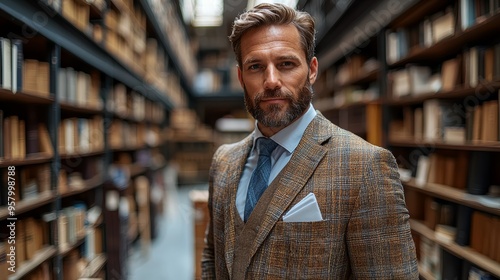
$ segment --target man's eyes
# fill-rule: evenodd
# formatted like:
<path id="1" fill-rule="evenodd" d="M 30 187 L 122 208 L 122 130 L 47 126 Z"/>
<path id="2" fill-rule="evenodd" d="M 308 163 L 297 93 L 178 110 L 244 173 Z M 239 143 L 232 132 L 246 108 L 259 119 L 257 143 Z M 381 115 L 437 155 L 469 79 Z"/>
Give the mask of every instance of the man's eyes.
<path id="1" fill-rule="evenodd" d="M 295 66 L 295 63 L 291 61 L 283 61 L 285 62 L 281 62 L 276 66 L 279 68 L 283 68 L 287 69 L 291 68 Z M 260 64 L 252 64 L 248 66 L 248 70 L 257 70 L 265 68 Z"/>
<path id="2" fill-rule="evenodd" d="M 249 66 L 248 69 L 251 70 L 256 70 L 260 68 L 261 66 L 258 64 L 253 64 Z"/>
<path id="3" fill-rule="evenodd" d="M 290 61 L 284 61 L 286 62 L 282 62 L 280 65 L 283 67 L 290 67 L 294 66 L 294 63 Z"/>

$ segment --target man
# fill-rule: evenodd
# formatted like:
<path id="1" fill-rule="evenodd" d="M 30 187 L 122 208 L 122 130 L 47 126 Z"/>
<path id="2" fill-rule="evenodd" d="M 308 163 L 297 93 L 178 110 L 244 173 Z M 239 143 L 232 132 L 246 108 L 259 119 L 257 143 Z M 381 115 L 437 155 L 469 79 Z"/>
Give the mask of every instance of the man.
<path id="1" fill-rule="evenodd" d="M 318 62 L 314 54 L 314 21 L 309 15 L 279 4 L 261 4 L 241 15 L 235 20 L 230 38 L 238 64 L 238 78 L 245 92 L 245 105 L 256 120 L 256 128 L 250 135 L 238 143 L 221 146 L 214 155 L 209 178 L 209 205 L 210 217 L 202 263 L 202 276 L 206 279 L 419 279 L 414 244 L 410 233 L 409 218 L 395 160 L 391 153 L 386 150 L 372 145 L 351 133 L 339 128 L 315 111 L 311 103 L 312 87 L 318 72 Z"/>

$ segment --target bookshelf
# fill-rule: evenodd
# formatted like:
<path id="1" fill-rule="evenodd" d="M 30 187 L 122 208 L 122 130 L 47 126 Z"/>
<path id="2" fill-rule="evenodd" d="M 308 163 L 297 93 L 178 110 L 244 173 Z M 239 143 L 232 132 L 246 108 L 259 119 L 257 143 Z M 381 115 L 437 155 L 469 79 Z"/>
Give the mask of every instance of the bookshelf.
<path id="1" fill-rule="evenodd" d="M 160 192 L 163 170 L 167 163 L 164 153 L 164 134 L 171 110 L 188 105 L 191 92 L 190 82 L 197 65 L 190 62 L 189 44 L 178 17 L 158 19 L 154 13 L 156 5 L 174 7 L 171 1 L 114 0 L 84 1 L 79 0 L 51 1 L 3 1 L 0 5 L 0 258 L 5 259 L 10 252 L 9 236 L 16 236 L 16 266 L 10 273 L 5 263 L 0 265 L 0 279 L 40 279 L 115 278 L 126 279 L 128 247 L 137 240 L 146 248 L 155 234 L 155 209 L 161 202 L 149 200 L 150 191 Z M 8 230 L 14 216 L 16 229 Z M 129 204 L 128 212 L 121 208 L 126 200 Z M 14 208 L 8 205 L 13 197 L 16 203 Z M 127 228 L 135 228 L 137 232 L 126 233 Z"/>
<path id="2" fill-rule="evenodd" d="M 412 174 L 410 179 L 403 182 L 416 245 L 419 249 L 420 274 L 426 279 L 456 278 L 465 279 L 478 272 L 500 278 L 500 260 L 495 252 L 500 251 L 500 245 L 496 237 L 500 232 L 496 224 L 500 218 L 497 189 L 500 182 L 497 172 L 499 158 L 499 94 L 500 62 L 499 41 L 490 35 L 498 31 L 499 1 L 420 1 L 391 21 L 383 32 L 386 37 L 386 50 L 387 92 L 382 101 L 386 109 L 387 146 L 394 154 L 401 168 L 408 170 Z"/>
<path id="3" fill-rule="evenodd" d="M 351 52 L 347 53 L 336 61 L 331 66 L 323 68 L 318 80 L 314 85 L 316 95 L 313 101 L 314 107 L 334 123 L 340 127 L 348 130 L 356 134 L 370 142 L 377 145 L 382 145 L 383 137 L 380 132 L 382 128 L 382 109 L 380 101 L 381 97 L 380 92 L 382 75 L 379 56 L 379 45 L 377 36 L 369 39 L 358 48 Z"/>
<path id="4" fill-rule="evenodd" d="M 315 107 L 335 123 L 368 139 L 367 131 L 354 126 L 360 123 L 342 111 L 366 110 L 372 102 L 380 106 L 375 115 L 381 120 L 375 127 L 382 132 L 373 143 L 388 148 L 394 155 L 400 167 L 407 206 L 410 213 L 412 233 L 416 244 L 421 278 L 426 279 L 492 279 L 500 278 L 499 240 L 500 232 L 497 225 L 499 219 L 500 151 L 499 117 L 500 93 L 500 41 L 493 35 L 499 31 L 500 2 L 492 0 L 448 0 L 444 1 L 382 1 L 373 4 L 366 1 L 348 1 L 345 11 L 336 11 L 321 1 L 299 1 L 299 5 L 320 18 L 325 13 L 344 13 L 322 33 L 316 46 L 320 65 L 320 75 L 315 87 Z M 345 102 L 343 91 L 353 86 L 362 86 L 374 81 L 378 86 L 378 97 L 370 101 Z M 344 71 L 351 73 L 363 69 L 359 63 L 350 71 L 343 70 L 346 64 L 355 63 L 356 56 L 374 57 L 379 65 L 371 71 L 348 75 Z"/>

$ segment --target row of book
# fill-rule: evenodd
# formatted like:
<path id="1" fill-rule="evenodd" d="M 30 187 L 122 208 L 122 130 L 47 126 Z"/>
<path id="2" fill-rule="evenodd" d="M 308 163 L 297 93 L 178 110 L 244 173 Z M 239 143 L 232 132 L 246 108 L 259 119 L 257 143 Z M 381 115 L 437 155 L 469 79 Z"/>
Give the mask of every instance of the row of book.
<path id="1" fill-rule="evenodd" d="M 5 160 L 19 160 L 35 154 L 43 154 L 49 156 L 53 154 L 53 149 L 46 125 L 32 118 L 31 114 L 34 111 L 28 112 L 28 116 L 25 120 L 16 115 L 5 117 L 2 110 L 0 110 L 0 161 Z"/>
<path id="2" fill-rule="evenodd" d="M 7 254 L 11 255 L 15 254 L 15 262 L 16 270 L 26 262 L 34 258 L 37 252 L 49 244 L 49 235 L 50 231 L 48 223 L 39 218 L 27 217 L 28 218 L 18 219 L 15 223 L 15 243 L 12 242 L 13 239 L 9 239 L 11 243 L 7 240 L 0 241 L 0 259 Z M 2 265 L 7 263 L 4 261 L 0 263 L 0 267 L 2 267 L 2 273 L 0 273 L 0 279 L 6 275 L 11 274 L 7 268 L 3 269 Z M 11 248 L 15 247 L 15 251 L 11 253 Z"/>
<path id="3" fill-rule="evenodd" d="M 439 244 L 423 236 L 417 237 L 419 250 L 420 260 L 419 262 L 421 271 L 434 279 L 451 279 L 474 280 L 499 280 L 497 278 L 487 271 L 472 264 L 465 260 L 459 258 L 442 248 Z"/>
<path id="4" fill-rule="evenodd" d="M 22 40 L 18 39 L 12 39 L 0 37 L 0 87 L 13 92 L 14 93 L 21 91 L 45 97 L 50 96 L 50 83 L 49 85 L 50 66 L 48 62 L 40 61 L 33 59 L 25 59 L 24 56 L 23 49 L 24 49 Z"/>
<path id="5" fill-rule="evenodd" d="M 332 82 L 335 87 L 341 87 L 374 71 L 378 70 L 379 66 L 379 62 L 374 58 L 367 58 L 361 55 L 354 54 L 346 59 L 344 63 L 338 66 Z"/>
<path id="6" fill-rule="evenodd" d="M 15 180 L 15 187 L 14 198 L 17 204 L 19 201 L 37 198 L 40 194 L 45 194 L 50 191 L 51 187 L 50 168 L 49 164 L 39 164 L 30 166 L 20 167 L 16 170 L 14 178 Z M 8 177 L 7 179 L 8 170 L 3 168 L 0 174 L 1 178 L 0 186 L 2 187 L 2 191 L 0 194 L 0 206 L 7 206 L 7 195 Z"/>
<path id="7" fill-rule="evenodd" d="M 492 164 L 494 159 L 491 153 L 487 152 L 477 151 L 470 152 L 462 151 L 452 153 L 445 151 L 436 151 L 428 155 L 422 155 L 418 158 L 415 175 L 415 181 L 418 186 L 423 186 L 430 183 L 444 185 L 459 189 L 471 194 L 479 195 L 483 195 L 487 194 L 491 186 L 491 179 Z"/>
<path id="8" fill-rule="evenodd" d="M 183 31 L 184 29 L 182 20 L 177 12 L 177 8 L 173 2 L 166 0 L 150 0 L 149 3 L 151 9 L 154 14 L 154 18 L 162 29 L 164 34 L 168 34 L 167 39 L 173 49 L 174 53 L 172 56 L 178 58 L 181 68 L 188 81 L 193 81 L 196 73 L 197 73 L 197 63 L 195 59 L 195 55 L 193 55 L 191 45 L 188 37 Z"/>
<path id="9" fill-rule="evenodd" d="M 159 105 L 141 95 L 134 91 L 129 91 L 125 85 L 118 83 L 113 88 L 109 94 L 108 100 L 106 105 L 108 110 L 123 118 L 132 119 L 136 121 L 147 121 L 160 122 L 164 119 L 165 115 L 164 109 Z"/>
<path id="10" fill-rule="evenodd" d="M 100 74 L 96 69 L 89 74 L 83 71 L 78 71 L 71 67 L 60 68 L 58 72 L 58 80 L 57 95 L 60 102 L 70 104 L 81 107 L 92 108 L 99 110 L 103 108 L 102 100 L 100 96 Z"/>
<path id="11" fill-rule="evenodd" d="M 58 126 L 59 131 L 58 135 L 59 139 L 59 152 L 64 155 L 84 154 L 85 153 L 103 151 L 104 149 L 104 139 L 105 129 L 102 116 L 97 115 L 91 118 L 77 118 L 77 117 L 62 119 Z"/>
<path id="12" fill-rule="evenodd" d="M 89 6 L 101 1 L 94 1 L 91 3 L 82 3 L 78 0 L 65 0 L 63 4 L 63 15 L 79 28 L 85 32 L 92 32 L 94 39 L 99 42 L 104 39 L 108 50 L 145 78 L 146 81 L 154 85 L 177 105 L 186 105 L 187 101 L 184 92 L 181 87 L 179 79 L 174 78 L 175 73 L 168 69 L 168 59 L 163 49 L 158 47 L 157 40 L 153 38 L 148 38 L 146 32 L 146 17 L 144 11 L 137 6 L 131 5 L 125 1 L 119 1 L 117 0 L 110 2 L 110 7 L 104 14 L 104 25 L 106 28 L 106 32 L 102 31 L 103 26 L 89 22 L 89 18 L 87 12 Z M 196 71 L 193 55 L 189 52 L 189 48 L 182 47 L 179 51 L 185 55 L 184 61 L 189 58 L 189 63 L 184 64 L 191 72 L 190 76 L 192 77 Z M 169 32 L 169 38 L 173 37 L 178 31 Z M 175 45 L 181 41 L 173 39 L 171 42 Z M 172 18 L 169 18 L 168 22 L 176 21 Z M 186 39 L 181 42 L 187 45 Z M 102 37 L 105 33 L 106 38 Z M 161 19 L 166 18 L 162 16 Z"/>
<path id="13" fill-rule="evenodd" d="M 142 9 L 140 9 L 133 5 L 131 8 L 127 8 L 123 1 L 112 1 L 110 7 L 104 16 L 104 24 L 106 28 L 106 46 L 108 50 L 123 61 L 130 67 L 139 73 L 144 74 L 144 67 L 146 44 L 146 17 Z"/>
<path id="14" fill-rule="evenodd" d="M 438 67 L 436 72 L 433 67 L 422 65 L 408 65 L 404 68 L 393 71 L 389 73 L 390 95 L 392 98 L 397 99 L 409 96 L 415 96 L 423 94 L 428 94 L 443 91 L 449 91 L 453 90 L 460 85 L 464 87 L 477 87 L 500 79 L 500 44 L 486 46 L 475 46 L 468 49 L 456 57 L 445 61 Z"/>
<path id="15" fill-rule="evenodd" d="M 96 207 L 89 209 L 82 203 L 77 203 L 71 206 L 63 208 L 59 214 L 58 221 L 58 243 L 60 251 L 66 251 L 83 239 L 83 244 L 80 249 L 81 256 L 86 260 L 89 261 L 93 260 L 97 255 L 103 252 L 103 240 L 102 229 L 95 224 L 101 219 L 100 208 Z"/>
<path id="16" fill-rule="evenodd" d="M 62 0 L 62 15 L 69 20 L 72 24 L 85 31 L 89 28 L 90 11 L 90 6 L 87 2 L 83 1 L 73 0 Z"/>
<path id="17" fill-rule="evenodd" d="M 418 193 L 414 191 L 405 190 L 405 195 L 408 199 L 408 209 L 412 218 L 417 221 L 419 221 L 425 226 L 434 232 L 433 240 L 414 232 L 413 236 L 417 247 L 417 251 L 422 269 L 427 273 L 431 274 L 438 279 L 471 279 L 466 276 L 471 272 L 469 267 L 462 269 L 462 263 L 466 261 L 459 258 L 450 258 L 445 254 L 451 254 L 444 250 L 438 243 L 469 248 L 490 259 L 495 262 L 500 262 L 500 217 L 477 210 L 468 207 Z M 486 276 L 489 273 L 483 272 Z"/>
<path id="18" fill-rule="evenodd" d="M 440 141 L 452 144 L 481 143 L 496 142 L 500 140 L 500 118 L 499 109 L 500 99 L 495 99 L 482 102 L 477 98 L 472 97 L 462 102 L 452 102 L 443 100 L 433 99 L 424 101 L 423 106 L 414 108 L 408 106 L 403 108 L 402 116 L 391 121 L 389 132 L 389 138 L 392 140 L 406 140 L 411 139 L 419 141 Z M 476 106 L 473 105 L 477 102 Z"/>
<path id="19" fill-rule="evenodd" d="M 424 18 L 420 23 L 413 26 L 404 27 L 389 31 L 387 35 L 387 46 L 386 50 L 387 56 L 387 63 L 390 64 L 394 63 L 415 51 L 420 49 L 427 48 L 438 42 L 472 26 L 481 22 L 500 11 L 500 2 L 497 0 L 459 0 L 456 6 L 449 6 L 444 10 Z"/>
<path id="20" fill-rule="evenodd" d="M 153 125 L 149 125 L 142 123 L 129 123 L 118 119 L 114 119 L 111 123 L 109 130 L 109 141 L 111 149 L 132 148 L 142 147 L 146 145 L 153 146 L 160 144 L 161 131 L 159 126 Z"/>

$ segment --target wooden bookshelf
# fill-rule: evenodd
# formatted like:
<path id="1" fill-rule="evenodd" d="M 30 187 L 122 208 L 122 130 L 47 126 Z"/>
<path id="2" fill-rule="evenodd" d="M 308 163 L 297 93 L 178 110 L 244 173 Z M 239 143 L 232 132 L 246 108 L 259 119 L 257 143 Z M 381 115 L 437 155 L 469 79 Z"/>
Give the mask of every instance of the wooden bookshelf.
<path id="1" fill-rule="evenodd" d="M 25 213 L 29 211 L 37 208 L 41 206 L 46 205 L 56 200 L 56 195 L 51 191 L 39 194 L 36 198 L 25 200 L 17 201 L 15 207 L 15 216 Z M 12 215 L 9 215 L 9 211 L 7 206 L 2 206 L 0 209 L 0 220 L 4 220 L 9 217 Z"/>
<path id="2" fill-rule="evenodd" d="M 442 247 L 455 255 L 465 259 L 478 266 L 486 270 L 491 273 L 497 277 L 500 277 L 500 263 L 499 263 L 488 258 L 467 247 L 461 246 L 452 241 L 444 240 L 437 237 L 434 231 L 430 229 L 421 222 L 416 220 L 411 220 L 410 222 L 412 230 L 413 230 L 424 236 L 434 242 L 438 244 Z"/>
<path id="3" fill-rule="evenodd" d="M 486 153 L 493 158 L 490 166 L 484 166 L 487 188 L 491 189 L 500 184 L 500 178 L 496 173 L 500 142 L 499 125 L 498 107 L 500 103 L 499 83 L 500 75 L 497 58 L 500 41 L 490 36 L 499 30 L 500 18 L 500 7 L 493 8 L 493 2 L 483 1 L 489 5 L 487 9 L 474 11 L 467 22 L 461 10 L 471 11 L 470 7 L 463 6 L 480 2 L 448 0 L 444 1 L 419 1 L 391 21 L 386 28 L 386 60 L 383 67 L 387 74 L 387 91 L 381 101 L 386 111 L 384 122 L 387 129 L 387 146 L 394 154 L 401 166 L 414 171 L 424 183 L 420 183 L 414 178 L 402 184 L 408 193 L 407 202 L 414 215 L 432 215 L 431 202 L 451 207 L 465 206 L 472 211 L 495 217 L 500 216 L 494 195 L 473 195 L 470 184 L 475 184 L 470 161 L 473 155 Z M 453 241 L 443 240 L 422 221 L 412 219 L 411 224 L 412 230 L 436 243 L 442 248 L 460 259 L 463 265 L 471 264 L 497 277 L 500 275 L 500 264 L 496 261 L 482 254 L 468 247 L 459 245 Z M 419 158 L 433 157 L 428 173 L 422 171 L 425 167 L 418 164 Z M 432 183 L 440 180 L 436 174 L 448 174 L 448 183 L 453 175 L 453 182 L 448 185 Z M 445 129 L 452 128 L 460 131 L 455 138 L 448 138 Z M 457 228 L 459 221 L 441 221 L 442 225 Z M 461 244 L 469 244 L 471 237 L 462 232 Z M 463 224 L 473 219 L 464 217 L 454 217 Z M 494 227 L 486 227 L 488 234 L 499 234 Z M 456 161 L 459 157 L 466 158 L 466 164 L 460 166 Z M 423 270 L 421 276 L 425 279 L 433 279 L 433 275 L 427 275 Z M 430 87 L 434 81 L 439 81 L 441 87 Z M 434 37 L 436 29 L 446 35 Z M 442 162 L 455 160 L 452 166 Z M 423 85 L 427 88 L 416 88 L 413 84 Z M 485 135 L 487 130 L 495 131 L 490 135 Z M 483 6 L 474 6 L 472 11 Z M 484 114 L 482 108 L 488 106 Z M 405 89 L 405 83 L 411 86 Z M 490 57 L 485 58 L 486 51 Z M 447 265 L 442 263 L 438 267 Z"/>
<path id="4" fill-rule="evenodd" d="M 7 42 L 16 47 L 9 47 L 16 52 L 0 52 L 2 74 L 12 73 L 11 78 L 0 79 L 0 219 L 3 223 L 11 218 L 20 220 L 33 218 L 42 221 L 48 236 L 44 247 L 7 279 L 22 279 L 43 269 L 48 280 L 62 280 L 67 273 L 72 274 L 77 259 L 87 258 L 82 247 L 87 246 L 86 237 L 82 237 L 64 248 L 57 248 L 63 232 L 75 229 L 63 218 L 75 219 L 71 211 L 77 211 L 80 219 L 83 209 L 102 209 L 101 218 L 97 225 L 88 226 L 88 232 L 95 230 L 96 245 L 99 250 L 84 270 L 82 278 L 108 278 L 126 272 L 127 261 L 116 261 L 127 256 L 126 247 L 113 252 L 115 244 L 105 238 L 121 220 L 116 216 L 113 221 L 103 219 L 108 215 L 104 204 L 107 185 L 112 185 L 108 175 L 114 160 L 126 160 L 132 178 L 143 176 L 150 182 L 162 169 L 157 164 L 163 155 L 158 155 L 164 142 L 161 136 L 170 110 L 177 106 L 185 107 L 191 90 L 189 72 L 196 69 L 196 64 L 183 65 L 191 59 L 187 40 L 172 40 L 170 31 L 162 30 L 172 22 L 183 28 L 182 21 L 168 17 L 159 22 L 150 1 L 95 0 L 42 1 L 9 0 L 0 2 L 0 24 L 6 28 L 0 32 L 2 48 L 7 48 Z M 16 176 L 25 176 L 20 180 L 16 179 L 16 197 L 15 217 L 11 216 L 5 202 L 7 190 L 4 174 L 9 166 L 16 166 Z M 50 190 L 29 199 L 30 190 L 47 186 L 46 177 L 50 178 Z M 122 124 L 124 133 L 119 135 L 109 133 L 111 125 L 116 119 Z M 13 117 L 14 123 L 8 132 L 4 131 L 4 119 Z M 116 148 L 111 147 L 112 137 L 118 137 L 124 142 Z M 115 98 L 114 89 L 118 85 L 126 94 Z M 40 179 L 37 165 L 49 171 Z M 40 25 L 33 14 L 41 15 L 47 21 Z M 148 47 L 160 41 L 154 52 Z M 152 229 L 155 218 L 147 216 Z M 18 55 L 7 60 L 7 53 Z M 122 190 L 120 196 L 128 195 L 127 190 Z M 81 226 L 81 220 L 73 221 Z"/>
<path id="5" fill-rule="evenodd" d="M 497 173 L 500 148 L 500 134 L 496 138 L 494 133 L 500 131 L 498 110 L 500 95 L 500 40 L 491 35 L 499 32 L 500 11 L 499 2 L 454 0 L 434 1 L 405 1 L 405 8 L 396 13 L 386 15 L 384 24 L 379 17 L 378 25 L 366 26 L 366 22 L 374 23 L 375 10 L 369 10 L 363 14 L 355 8 L 346 11 L 339 21 L 324 38 L 331 39 L 318 42 L 318 57 L 326 59 L 328 65 L 321 69 L 315 87 L 315 107 L 333 122 L 367 138 L 365 123 L 349 115 L 373 104 L 379 104 L 378 110 L 367 119 L 381 118 L 380 124 L 369 126 L 378 130 L 379 145 L 392 151 L 400 166 L 409 170 L 414 174 L 418 173 L 418 157 L 436 154 L 442 162 L 433 164 L 447 170 L 433 170 L 440 174 L 448 174 L 446 179 L 434 177 L 419 185 L 414 178 L 403 183 L 403 188 L 410 193 L 407 202 L 416 215 L 423 215 L 428 205 L 414 197 L 438 200 L 446 205 L 463 206 L 496 218 L 500 215 L 498 207 L 485 201 L 487 196 L 471 195 L 467 186 L 469 177 L 457 175 L 471 172 L 472 167 L 456 163 L 450 164 L 450 158 L 458 159 L 458 155 L 470 156 L 485 153 L 492 156 L 492 165 L 485 167 L 491 169 L 486 175 L 492 191 L 500 184 L 500 177 Z M 466 247 L 438 241 L 439 246 L 455 255 L 465 264 L 470 263 L 498 277 L 499 263 Z M 357 54 L 376 58 L 379 64 L 375 70 L 338 80 L 344 63 Z M 360 88 L 375 81 L 379 88 L 379 97 L 372 101 L 339 102 L 337 94 L 346 88 L 354 86 Z M 412 231 L 436 241 L 435 234 L 421 222 L 412 220 Z M 438 278 L 424 271 L 421 263 L 420 270 L 422 279 L 434 279 Z M 454 185 L 435 184 L 433 180 L 452 180 Z M 358 40 L 342 35 L 341 27 Z M 381 1 L 380 6 L 389 5 L 390 1 Z M 464 15 L 463 11 L 479 10 L 475 12 Z M 455 130 L 450 129 L 445 133 L 444 128 L 451 128 L 453 124 Z M 340 38 L 339 42 L 333 42 L 331 38 Z M 487 109 L 480 111 L 486 103 Z M 308 1 L 302 1 L 306 8 Z M 442 161 L 448 161 L 445 168 Z M 353 7 L 360 3 L 353 2 Z M 456 117 L 452 124 L 451 117 Z"/>
<path id="6" fill-rule="evenodd" d="M 468 206 L 475 209 L 496 215 L 500 215 L 500 208 L 496 207 L 490 207 L 487 201 L 488 197 L 484 196 L 476 195 L 472 195 L 465 192 L 461 190 L 448 186 L 430 183 L 428 183 L 422 186 L 416 185 L 415 180 L 411 180 L 404 183 L 405 187 L 431 196 L 443 199 L 454 202 L 459 204 Z"/>
<path id="7" fill-rule="evenodd" d="M 16 280 L 21 279 L 39 266 L 44 262 L 49 260 L 57 254 L 57 250 L 55 246 L 46 246 L 46 247 L 36 252 L 34 258 L 25 262 L 17 269 L 15 273 L 8 276 L 8 280 Z"/>
<path id="8" fill-rule="evenodd" d="M 95 276 L 104 266 L 106 263 L 107 259 L 105 254 L 100 254 L 95 257 L 95 258 L 91 260 L 87 266 L 86 266 L 81 275 L 80 278 L 91 278 Z"/>

